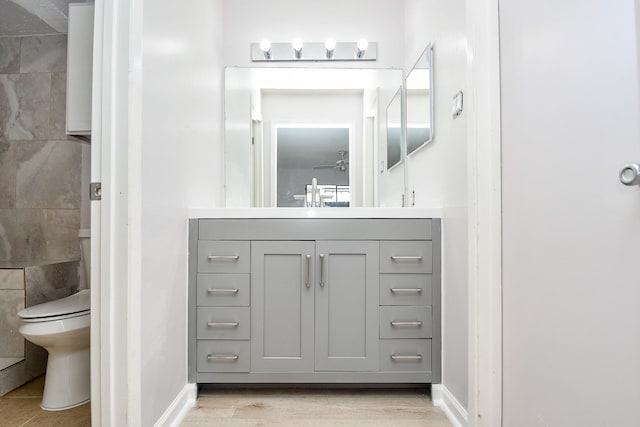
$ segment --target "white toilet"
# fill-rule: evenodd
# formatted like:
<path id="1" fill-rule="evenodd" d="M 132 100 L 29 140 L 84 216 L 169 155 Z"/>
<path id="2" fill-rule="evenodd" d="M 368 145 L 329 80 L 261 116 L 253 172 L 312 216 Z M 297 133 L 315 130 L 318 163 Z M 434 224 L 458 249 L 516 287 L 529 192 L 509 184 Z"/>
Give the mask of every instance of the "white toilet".
<path id="1" fill-rule="evenodd" d="M 24 321 L 19 331 L 26 339 L 46 349 L 49 353 L 46 371 L 44 392 L 41 407 L 45 410 L 55 411 L 69 409 L 86 403 L 90 398 L 90 289 L 83 289 L 75 294 L 61 299 L 26 308 L 17 314 Z M 81 229 L 82 260 L 87 267 L 89 265 L 87 233 Z M 86 266 L 83 272 L 88 279 L 88 270 Z"/>

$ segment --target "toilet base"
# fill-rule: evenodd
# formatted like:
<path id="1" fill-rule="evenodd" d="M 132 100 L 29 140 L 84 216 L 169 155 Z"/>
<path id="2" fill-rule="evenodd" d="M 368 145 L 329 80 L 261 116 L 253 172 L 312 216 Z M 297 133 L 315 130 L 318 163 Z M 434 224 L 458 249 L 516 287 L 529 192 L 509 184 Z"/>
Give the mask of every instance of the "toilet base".
<path id="1" fill-rule="evenodd" d="M 41 406 L 42 410 L 53 411 L 58 411 L 72 408 L 86 403 L 90 398 L 90 348 L 84 348 L 70 353 L 57 354 L 50 351 L 46 370 L 44 391 Z"/>

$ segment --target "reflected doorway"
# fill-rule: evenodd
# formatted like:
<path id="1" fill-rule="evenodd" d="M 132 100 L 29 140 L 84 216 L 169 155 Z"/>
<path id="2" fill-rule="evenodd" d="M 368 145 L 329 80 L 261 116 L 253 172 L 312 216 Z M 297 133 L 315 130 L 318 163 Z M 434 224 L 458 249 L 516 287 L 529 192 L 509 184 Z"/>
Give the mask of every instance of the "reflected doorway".
<path id="1" fill-rule="evenodd" d="M 309 207 L 313 205 L 311 198 L 311 185 L 314 177 L 317 181 L 319 190 L 316 205 L 323 204 L 327 207 L 348 207 L 350 203 L 351 168 L 349 166 L 349 156 L 351 144 L 352 126 L 331 124 L 292 125 L 280 124 L 274 127 L 274 139 L 275 145 L 272 172 L 276 176 L 272 178 L 274 205 L 280 207 Z"/>

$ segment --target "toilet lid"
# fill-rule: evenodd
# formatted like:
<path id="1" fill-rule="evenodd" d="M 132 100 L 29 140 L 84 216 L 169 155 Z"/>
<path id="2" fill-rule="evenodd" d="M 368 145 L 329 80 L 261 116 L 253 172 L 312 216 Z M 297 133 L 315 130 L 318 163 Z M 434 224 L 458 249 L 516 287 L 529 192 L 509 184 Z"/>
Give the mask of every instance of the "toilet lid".
<path id="1" fill-rule="evenodd" d="M 32 319 L 45 318 L 83 312 L 90 310 L 90 290 L 82 290 L 70 296 L 57 300 L 52 301 L 26 308 L 18 313 L 18 317 L 25 319 Z"/>

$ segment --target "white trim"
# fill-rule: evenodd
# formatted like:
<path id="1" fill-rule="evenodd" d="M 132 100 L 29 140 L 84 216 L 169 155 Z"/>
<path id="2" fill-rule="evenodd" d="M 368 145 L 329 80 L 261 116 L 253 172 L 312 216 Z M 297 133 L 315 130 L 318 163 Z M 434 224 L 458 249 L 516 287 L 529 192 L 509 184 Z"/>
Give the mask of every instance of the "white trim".
<path id="1" fill-rule="evenodd" d="M 129 168 L 128 120 L 130 111 L 128 79 L 130 58 L 130 13 L 133 7 L 141 7 L 139 2 L 97 0 L 95 9 L 92 120 L 92 141 L 91 182 L 102 182 L 102 201 L 91 201 L 92 254 L 91 275 L 92 298 L 91 351 L 92 424 L 97 427 L 116 425 L 140 425 L 140 367 L 137 363 L 137 348 L 130 349 L 130 326 L 136 332 L 135 318 L 136 310 L 129 299 L 130 284 L 129 257 Z"/>
<path id="2" fill-rule="evenodd" d="M 474 0 L 466 2 L 466 13 L 468 44 L 468 92 L 465 100 L 468 107 L 468 122 L 469 230 L 469 288 L 468 309 L 469 317 L 468 348 L 468 397 L 469 427 L 502 426 L 502 297 L 501 184 L 500 89 L 499 22 L 499 0 Z"/>
<path id="3" fill-rule="evenodd" d="M 197 398 L 197 388 L 196 384 L 186 384 L 162 415 L 155 423 L 153 427 L 178 427 L 184 419 L 191 408 L 195 406 Z"/>
<path id="4" fill-rule="evenodd" d="M 464 408 L 444 385 L 438 384 L 431 385 L 431 394 L 433 405 L 441 409 L 445 414 L 454 427 L 466 427 L 468 422 L 468 413 Z"/>

